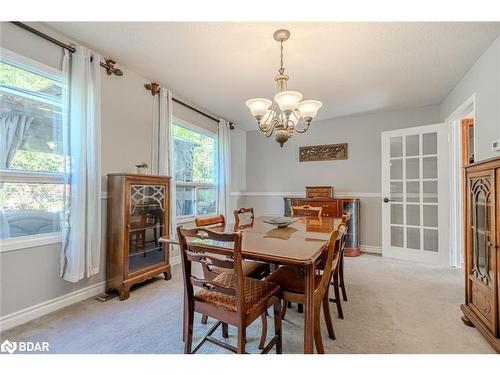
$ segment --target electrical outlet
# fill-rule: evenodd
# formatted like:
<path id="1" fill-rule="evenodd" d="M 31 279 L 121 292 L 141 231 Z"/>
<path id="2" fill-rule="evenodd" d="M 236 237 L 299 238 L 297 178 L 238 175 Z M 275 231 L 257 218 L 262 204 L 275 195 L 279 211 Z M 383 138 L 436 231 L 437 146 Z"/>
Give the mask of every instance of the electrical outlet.
<path id="1" fill-rule="evenodd" d="M 492 149 L 495 151 L 500 151 L 500 144 L 499 140 L 495 140 L 492 144 Z"/>

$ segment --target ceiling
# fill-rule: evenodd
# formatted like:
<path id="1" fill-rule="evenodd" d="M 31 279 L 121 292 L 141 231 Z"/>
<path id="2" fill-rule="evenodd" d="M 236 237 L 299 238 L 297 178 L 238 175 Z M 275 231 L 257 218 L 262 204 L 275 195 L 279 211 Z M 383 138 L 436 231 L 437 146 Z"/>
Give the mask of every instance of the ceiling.
<path id="1" fill-rule="evenodd" d="M 285 72 L 290 75 L 289 88 L 303 93 L 305 99 L 317 99 L 324 102 L 317 119 L 324 119 L 353 114 L 408 108 L 440 103 L 484 51 L 500 33 L 500 23 L 467 22 L 453 23 L 340 23 L 270 23 L 174 22 L 147 23 L 143 22 L 48 22 L 49 26 L 117 61 L 121 65 L 151 80 L 157 81 L 167 86 L 177 94 L 235 123 L 238 127 L 248 130 L 256 130 L 256 123 L 244 104 L 247 99 L 255 97 L 273 97 L 276 89 L 274 79 L 279 67 L 279 45 L 271 36 L 278 27 L 291 30 L 291 38 L 284 45 Z"/>

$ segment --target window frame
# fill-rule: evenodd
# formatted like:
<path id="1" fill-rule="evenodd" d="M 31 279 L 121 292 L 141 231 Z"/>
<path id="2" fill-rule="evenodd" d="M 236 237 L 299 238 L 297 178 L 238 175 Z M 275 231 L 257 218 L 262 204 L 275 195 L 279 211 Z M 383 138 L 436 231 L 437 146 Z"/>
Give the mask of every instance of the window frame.
<path id="1" fill-rule="evenodd" d="M 176 210 L 176 206 L 174 207 L 175 213 L 175 219 L 178 224 L 193 222 L 196 217 L 209 217 L 213 216 L 217 213 L 218 201 L 218 183 L 217 168 L 218 162 L 217 158 L 218 150 L 218 144 L 217 133 L 191 123 L 191 122 L 172 116 L 172 125 L 176 125 L 209 137 L 214 138 L 216 149 L 215 162 L 216 170 L 214 183 L 181 182 L 176 180 L 175 183 L 175 188 L 182 187 L 194 188 L 194 206 L 192 215 L 185 215 L 177 216 Z M 202 215 L 196 215 L 197 209 L 197 193 L 199 188 L 215 188 L 217 193 L 216 196 L 216 212 Z M 175 148 L 173 152 L 174 164 L 175 167 Z M 175 170 L 174 173 L 174 178 L 175 176 Z M 176 198 L 177 200 L 177 193 Z"/>
<path id="2" fill-rule="evenodd" d="M 64 87 L 64 72 L 55 68 L 42 63 L 4 48 L 2 48 L 2 52 L 0 56 L 0 61 L 16 67 L 61 83 Z M 67 173 L 61 172 L 53 172 L 6 169 L 0 169 L 0 180 L 4 183 L 52 184 L 64 184 L 67 179 Z M 0 239 L 0 253 L 59 243 L 62 243 L 62 231 L 53 232 Z M 48 99 L 29 94 L 23 89 L 15 90 L 6 85 L 6 91 L 15 91 L 16 94 L 42 101 L 46 101 Z"/>

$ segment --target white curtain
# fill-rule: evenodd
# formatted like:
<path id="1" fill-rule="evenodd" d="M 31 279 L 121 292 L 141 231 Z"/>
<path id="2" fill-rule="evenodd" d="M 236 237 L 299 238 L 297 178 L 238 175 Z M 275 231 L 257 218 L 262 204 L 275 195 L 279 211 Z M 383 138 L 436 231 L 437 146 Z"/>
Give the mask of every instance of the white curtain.
<path id="1" fill-rule="evenodd" d="M 223 215 L 227 218 L 231 218 L 231 204 L 230 200 L 231 180 L 231 160 L 230 123 L 224 119 L 220 119 L 218 126 L 218 213 Z"/>
<path id="2" fill-rule="evenodd" d="M 75 46 L 76 51 L 72 54 L 70 66 L 69 107 L 69 140 L 70 172 L 69 177 L 70 191 L 68 201 L 69 208 L 63 237 L 63 248 L 61 256 L 61 276 L 68 281 L 75 282 L 98 273 L 100 269 L 101 239 L 101 167 L 100 163 L 101 137 L 101 97 L 100 64 L 101 56 L 82 46 Z"/>
<path id="3" fill-rule="evenodd" d="M 159 94 L 155 100 L 153 108 L 153 139 L 152 170 L 153 174 L 167 176 L 171 176 L 170 195 L 170 221 L 171 233 L 175 233 L 176 208 L 174 160 L 172 132 L 172 92 L 165 88 L 161 88 Z"/>
<path id="4" fill-rule="evenodd" d="M 0 121 L 0 140 L 1 144 L 0 151 L 0 169 L 8 169 L 16 152 L 20 146 L 25 134 L 28 130 L 34 118 L 26 115 L 1 114 Z"/>

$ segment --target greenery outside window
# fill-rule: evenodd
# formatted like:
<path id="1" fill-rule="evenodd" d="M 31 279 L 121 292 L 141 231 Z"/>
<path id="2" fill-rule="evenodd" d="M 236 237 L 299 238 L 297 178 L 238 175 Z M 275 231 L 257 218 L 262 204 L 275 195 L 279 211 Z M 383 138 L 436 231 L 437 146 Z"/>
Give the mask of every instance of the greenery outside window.
<path id="1" fill-rule="evenodd" d="M 50 235 L 58 239 L 61 229 L 61 219 L 65 189 L 65 177 L 66 163 L 64 138 L 66 122 L 63 117 L 65 110 L 64 96 L 65 84 L 62 72 L 3 49 L 0 58 L 0 136 L 2 140 L 0 151 L 0 240 L 4 246 L 6 241 L 34 236 L 38 238 Z"/>
<path id="2" fill-rule="evenodd" d="M 173 126 L 174 160 L 174 165 L 176 184 L 176 215 L 178 219 L 187 219 L 205 215 L 209 216 L 216 214 L 217 208 L 217 140 L 215 134 L 180 120 L 175 120 Z"/>

